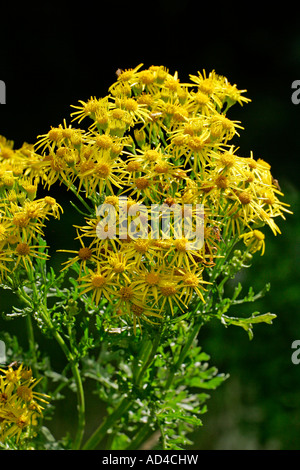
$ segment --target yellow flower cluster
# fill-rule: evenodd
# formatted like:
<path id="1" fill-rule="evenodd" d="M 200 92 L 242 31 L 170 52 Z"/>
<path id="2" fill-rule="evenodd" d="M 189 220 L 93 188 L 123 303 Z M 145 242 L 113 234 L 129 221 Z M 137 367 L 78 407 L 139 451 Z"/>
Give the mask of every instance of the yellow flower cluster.
<path id="1" fill-rule="evenodd" d="M 108 226 L 104 227 L 106 237 L 99 237 L 97 231 L 101 216 L 87 217 L 85 226 L 77 227 L 80 247 L 65 267 L 79 265 L 79 284 L 83 296 L 90 293 L 97 306 L 103 298 L 114 304 L 118 315 L 126 314 L 132 319 L 135 331 L 141 319 L 150 321 L 150 317 L 161 317 L 168 308 L 173 315 L 175 309 L 184 312 L 195 295 L 203 301 L 206 281 L 205 271 L 214 266 L 216 258 L 221 256 L 228 239 L 243 237 L 249 251 L 264 250 L 264 241 L 258 238 L 259 228 L 268 225 L 275 235 L 281 232 L 274 219 L 288 211 L 286 204 L 280 201 L 281 192 L 270 171 L 270 165 L 261 159 L 239 156 L 232 140 L 242 128 L 239 122 L 227 118 L 228 109 L 235 103 L 242 105 L 250 101 L 241 90 L 214 71 L 190 76 L 189 83 L 181 83 L 177 71 L 173 76 L 164 66 L 152 66 L 145 70 L 141 64 L 131 70 L 117 70 L 117 79 L 104 98 L 92 97 L 86 101 L 80 101 L 71 115 L 79 124 L 87 117 L 91 123 L 87 130 L 63 123 L 40 136 L 34 148 L 26 148 L 25 175 L 49 188 L 58 181 L 91 201 L 94 208 L 106 202 L 117 209 L 116 226 L 117 234 Z M 119 196 L 126 197 L 125 212 L 130 223 L 138 223 L 129 213 L 132 207 L 164 204 L 169 207 L 191 205 L 191 213 L 187 216 L 194 230 L 198 205 L 205 207 L 203 216 L 204 244 L 192 248 L 186 236 L 152 238 L 150 225 L 145 237 L 119 237 L 123 230 Z M 5 212 L 0 220 L 4 235 L 12 227 L 24 235 L 30 228 L 31 238 L 41 231 L 40 213 L 35 211 L 35 218 L 25 215 L 26 228 L 22 227 L 22 216 L 37 203 L 40 211 L 41 202 L 27 200 L 19 204 L 5 202 Z M 10 158 L 11 151 L 4 157 L 10 166 L 15 164 L 16 156 Z M 51 209 L 54 216 L 59 214 L 54 202 Z M 7 254 L 0 251 L 6 264 Z"/>
<path id="2" fill-rule="evenodd" d="M 37 258 L 43 258 L 47 255 L 42 252 L 39 246 L 39 238 L 43 233 L 44 222 L 50 216 L 59 217 L 61 209 L 54 198 L 49 195 L 37 200 L 37 192 L 40 178 L 34 174 L 38 167 L 38 160 L 33 150 L 33 146 L 25 144 L 18 150 L 13 150 L 13 142 L 7 141 L 4 137 L 0 137 L 0 251 L 0 283 L 4 280 L 7 274 L 13 271 L 21 264 L 28 270 L 32 267 L 32 259 Z"/>
<path id="3" fill-rule="evenodd" d="M 288 210 L 285 204 L 279 201 L 280 191 L 270 172 L 270 165 L 260 159 L 239 157 L 231 141 L 242 127 L 239 122 L 230 120 L 226 115 L 229 108 L 236 103 L 242 105 L 250 100 L 242 95 L 247 90 L 239 90 L 224 77 L 213 72 L 190 75 L 191 83 L 181 83 L 177 73 L 172 76 L 165 67 L 155 65 L 143 71 L 141 63 L 137 68 L 117 72 L 117 81 L 110 87 L 108 96 L 99 99 L 95 97 L 79 102 L 71 116 L 80 123 L 87 117 L 93 121 L 87 131 L 67 126 L 65 122 L 39 138 L 37 149 L 43 147 L 42 160 L 48 186 L 59 180 L 74 186 L 95 203 L 105 202 L 119 209 L 118 195 L 127 195 L 127 216 L 131 207 L 141 204 L 166 204 L 171 207 L 175 204 L 204 205 L 204 244 L 198 249 L 191 249 L 186 237 L 153 240 L 150 228 L 146 237 L 134 239 L 129 236 L 116 239 L 112 233 L 101 239 L 97 236 L 97 228 L 101 218 L 88 218 L 84 227 L 78 227 L 78 237 L 82 246 L 66 264 L 66 268 L 75 263 L 80 264 L 79 281 L 83 294 L 92 293 L 92 299 L 98 305 L 103 298 L 115 304 L 118 315 L 127 314 L 133 319 L 134 331 L 141 318 L 150 322 L 149 317 L 160 317 L 168 306 L 173 314 L 175 308 L 184 311 L 195 294 L 203 301 L 204 270 L 214 265 L 214 260 L 218 255 L 221 240 L 247 233 L 246 243 L 252 251 L 264 249 L 264 235 L 256 228 L 268 224 L 275 234 L 280 232 L 274 219 Z M 116 224 L 119 235 L 123 229 L 119 210 Z M 196 215 L 193 209 L 191 215 Z"/>
<path id="4" fill-rule="evenodd" d="M 38 384 L 39 380 L 33 378 L 31 369 L 26 367 L 22 364 L 17 368 L 10 366 L 5 369 L 0 369 L 0 443 L 15 436 L 18 443 L 21 435 L 27 437 L 32 432 L 32 428 L 38 424 L 38 418 L 42 415 L 43 407 L 41 403 L 47 404 L 48 396 L 34 391 L 34 387 Z"/>

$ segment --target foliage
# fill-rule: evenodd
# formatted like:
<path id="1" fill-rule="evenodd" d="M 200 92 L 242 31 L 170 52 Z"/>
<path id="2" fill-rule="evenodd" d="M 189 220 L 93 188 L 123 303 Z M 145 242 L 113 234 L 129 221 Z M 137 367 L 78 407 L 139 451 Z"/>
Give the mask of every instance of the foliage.
<path id="1" fill-rule="evenodd" d="M 242 105 L 250 100 L 224 77 L 213 72 L 190 75 L 191 83 L 181 83 L 176 72 L 173 76 L 163 67 L 152 66 L 146 71 L 140 65 L 134 69 L 117 72 L 117 78 L 106 97 L 80 102 L 72 116 L 80 123 L 87 117 L 92 123 L 87 130 L 62 124 L 40 137 L 35 145 L 25 144 L 17 150 L 3 137 L 0 142 L 0 277 L 2 290 L 10 293 L 11 304 L 9 310 L 3 309 L 3 320 L 25 319 L 29 346 L 19 347 L 19 337 L 2 333 L 9 359 L 30 367 L 40 391 L 49 398 L 43 418 L 20 422 L 12 416 L 12 410 L 23 410 L 18 390 L 14 393 L 3 392 L 0 413 L 0 439 L 4 448 L 89 449 L 105 447 L 111 449 L 135 449 L 150 445 L 154 436 L 160 437 L 155 446 L 164 449 L 183 449 L 192 444 L 187 435 L 202 424 L 201 416 L 207 409 L 208 392 L 218 387 L 227 377 L 208 364 L 209 358 L 199 345 L 199 329 L 212 320 L 218 320 L 225 326 L 235 325 L 243 328 L 252 340 L 254 324 L 271 323 L 276 314 L 255 312 L 248 316 L 235 317 L 227 315 L 232 306 L 256 301 L 268 291 L 269 285 L 256 294 L 251 286 L 243 296 L 240 282 L 230 294 L 226 285 L 243 269 L 250 267 L 255 252 L 265 253 L 265 225 L 275 235 L 281 233 L 275 219 L 289 213 L 288 205 L 280 200 L 283 195 L 266 162 L 236 155 L 237 149 L 230 142 L 242 127 L 227 117 L 228 110 L 235 103 Z M 45 229 L 50 217 L 60 221 L 68 210 L 53 197 L 53 188 L 58 185 L 73 194 L 71 204 L 81 218 L 80 225 L 75 225 L 77 250 L 63 248 L 59 239 L 56 246 L 47 246 Z M 77 432 L 71 432 L 57 440 L 45 423 L 55 414 L 55 403 L 68 389 L 77 394 Z M 86 424 L 86 386 L 91 380 L 100 403 L 105 404 L 106 414 L 93 432 Z M 40 337 L 57 342 L 63 354 L 60 371 L 53 369 L 49 352 L 41 350 Z M 52 264 L 49 253 L 54 250 L 69 256 L 59 269 Z M 3 384 L 11 390 L 15 369 L 11 365 L 3 369 Z M 34 396 L 30 395 L 27 402 L 36 407 Z"/>

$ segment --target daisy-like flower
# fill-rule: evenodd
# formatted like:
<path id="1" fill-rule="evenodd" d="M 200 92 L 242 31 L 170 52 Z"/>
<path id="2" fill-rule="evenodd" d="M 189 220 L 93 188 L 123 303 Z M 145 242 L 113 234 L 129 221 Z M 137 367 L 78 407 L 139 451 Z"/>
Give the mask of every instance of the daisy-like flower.
<path id="1" fill-rule="evenodd" d="M 134 278 L 132 282 L 132 286 L 137 286 L 137 288 L 141 290 L 143 302 L 145 302 L 147 298 L 150 300 L 152 297 L 158 303 L 159 283 L 164 279 L 164 275 L 162 269 L 164 268 L 160 264 L 156 264 L 155 267 L 151 267 L 147 269 L 144 264 L 139 267 L 142 268 L 134 273 Z"/>
<path id="2" fill-rule="evenodd" d="M 96 121 L 96 116 L 102 115 L 106 117 L 105 122 L 106 124 L 108 118 L 109 106 L 108 97 L 103 98 L 98 100 L 96 97 L 92 97 L 85 102 L 79 99 L 80 106 L 72 105 L 72 108 L 79 110 L 72 113 L 71 112 L 71 116 L 75 116 L 72 121 L 78 120 L 79 124 L 86 116 Z"/>
<path id="3" fill-rule="evenodd" d="M 129 284 L 130 284 L 131 280 L 131 274 L 135 264 L 134 260 L 130 260 L 127 255 L 121 251 L 119 252 L 109 252 L 105 255 L 102 255 L 102 259 L 101 259 L 112 276 L 112 278 L 115 278 L 118 284 L 123 280 Z"/>
<path id="4" fill-rule="evenodd" d="M 24 266 L 27 272 L 33 269 L 33 259 L 40 259 L 44 260 L 48 259 L 49 255 L 41 251 L 47 247 L 39 245 L 32 245 L 25 237 L 25 241 L 19 241 L 16 246 L 12 251 L 13 259 L 15 260 L 15 264 L 13 270 L 16 270 L 21 263 Z"/>
<path id="5" fill-rule="evenodd" d="M 109 89 L 110 92 L 113 92 L 117 86 L 121 83 L 129 83 L 131 87 L 132 86 L 133 86 L 137 83 L 138 79 L 138 75 L 137 73 L 139 69 L 144 65 L 142 63 L 140 64 L 134 68 L 122 70 L 120 69 L 116 70 L 117 80 Z"/>
<path id="6" fill-rule="evenodd" d="M 52 127 L 48 133 L 38 136 L 38 140 L 35 146 L 36 151 L 42 147 L 42 152 L 46 149 L 53 152 L 55 148 L 63 144 L 67 144 L 66 145 L 74 143 L 78 145 L 81 141 L 81 134 L 84 132 L 69 125 L 68 128 L 65 119 L 62 126 L 61 124 L 57 127 Z"/>
<path id="7" fill-rule="evenodd" d="M 115 102 L 112 108 L 124 110 L 131 116 L 134 122 L 144 122 L 149 120 L 149 116 L 150 112 L 145 105 L 140 103 L 134 98 L 129 96 L 124 95 L 122 96 L 118 96 L 114 97 Z"/>
<path id="8" fill-rule="evenodd" d="M 179 280 L 171 274 L 169 279 L 164 279 L 160 282 L 159 287 L 158 299 L 159 311 L 160 314 L 165 308 L 167 306 L 169 307 L 171 312 L 172 316 L 174 315 L 174 306 L 177 306 L 182 311 L 186 310 L 187 306 L 182 299 L 182 284 L 180 280 Z"/>
<path id="9" fill-rule="evenodd" d="M 48 403 L 49 396 L 45 394 L 36 392 L 34 389 L 41 379 L 38 380 L 33 378 L 31 369 L 27 368 L 22 363 L 16 370 L 11 365 L 6 369 L 0 369 L 0 441 L 4 443 L 8 439 L 14 438 L 18 442 L 22 436 L 26 437 L 31 429 L 37 426 L 39 417 L 41 419 L 44 408 Z"/>
<path id="10" fill-rule="evenodd" d="M 123 253 L 130 259 L 134 260 L 134 261 L 138 267 L 144 259 L 150 262 L 162 256 L 160 247 L 157 245 L 156 240 L 152 240 L 149 236 L 149 238 L 141 238 L 133 239 L 128 243 L 125 244 L 123 248 Z"/>
<path id="11" fill-rule="evenodd" d="M 188 239 L 183 236 L 175 239 L 171 243 L 169 249 L 165 252 L 164 256 L 165 264 L 173 267 L 175 266 L 179 268 L 183 267 L 187 267 L 191 265 L 198 266 L 194 258 L 199 255 L 199 251 L 193 247 L 193 243 Z"/>
<path id="12" fill-rule="evenodd" d="M 132 322 L 133 326 L 134 335 L 136 336 L 137 332 L 137 328 L 138 326 L 142 334 L 142 322 L 146 322 L 152 325 L 159 325 L 159 320 L 163 320 L 163 316 L 159 314 L 152 309 L 145 305 L 139 303 L 135 303 L 132 301 L 127 309 L 123 310 L 119 308 L 117 314 L 118 317 L 126 316 Z M 159 319 L 153 322 L 152 318 Z"/>
<path id="13" fill-rule="evenodd" d="M 249 247 L 250 252 L 253 253 L 258 252 L 256 251 L 261 251 L 261 256 L 264 255 L 265 249 L 265 236 L 261 231 L 257 230 L 253 230 L 240 235 L 240 238 L 242 238 L 246 246 Z"/>
<path id="14" fill-rule="evenodd" d="M 203 291 L 205 291 L 204 285 L 212 283 L 203 280 L 203 267 L 198 267 L 193 266 L 190 268 L 185 270 L 181 269 L 178 270 L 178 274 L 182 281 L 183 289 L 183 296 L 182 294 L 184 304 L 187 305 L 190 303 L 195 293 L 201 300 L 201 301 L 205 302 L 203 295 Z"/>
<path id="15" fill-rule="evenodd" d="M 82 238 L 79 235 L 77 230 L 78 238 L 80 242 L 81 246 L 78 250 L 57 250 L 58 252 L 62 252 L 76 255 L 69 260 L 62 263 L 63 266 L 62 271 L 66 270 L 78 263 L 79 267 L 78 276 L 80 277 L 83 269 L 85 271 L 88 264 L 96 262 L 98 258 L 96 254 L 97 250 L 93 242 L 86 246 L 83 242 Z"/>
<path id="16" fill-rule="evenodd" d="M 84 187 L 87 196 L 91 196 L 96 192 L 102 194 L 106 186 L 113 195 L 114 191 L 113 187 L 122 188 L 122 184 L 120 178 L 122 162 L 116 160 L 112 160 L 109 153 L 104 153 L 97 161 L 88 160 L 87 165 L 81 164 L 77 177 L 79 179 L 78 192 Z"/>
<path id="17" fill-rule="evenodd" d="M 110 302 L 112 301 L 110 296 L 114 295 L 114 284 L 113 280 L 112 275 L 103 268 L 99 262 L 97 262 L 94 270 L 89 268 L 88 267 L 87 274 L 82 276 L 78 279 L 80 292 L 80 295 L 91 294 L 91 301 L 98 305 L 103 296 Z"/>
<path id="18" fill-rule="evenodd" d="M 12 256 L 13 252 L 12 250 L 6 249 L 8 248 L 3 249 L 1 243 L 0 244 L 0 283 L 5 279 L 8 273 L 12 272 L 14 266 L 10 264 L 13 260 Z"/>

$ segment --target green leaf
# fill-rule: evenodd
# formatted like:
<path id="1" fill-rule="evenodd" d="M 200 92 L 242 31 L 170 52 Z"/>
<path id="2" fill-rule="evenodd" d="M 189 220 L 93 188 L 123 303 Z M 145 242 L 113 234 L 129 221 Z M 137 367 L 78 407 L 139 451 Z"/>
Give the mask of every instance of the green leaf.
<path id="1" fill-rule="evenodd" d="M 271 313 L 260 314 L 259 312 L 254 312 L 251 317 L 245 318 L 229 317 L 225 315 L 221 315 L 221 320 L 225 326 L 234 325 L 242 327 L 248 334 L 250 341 L 253 337 L 252 326 L 253 324 L 264 323 L 271 324 L 276 317 L 276 315 Z"/>

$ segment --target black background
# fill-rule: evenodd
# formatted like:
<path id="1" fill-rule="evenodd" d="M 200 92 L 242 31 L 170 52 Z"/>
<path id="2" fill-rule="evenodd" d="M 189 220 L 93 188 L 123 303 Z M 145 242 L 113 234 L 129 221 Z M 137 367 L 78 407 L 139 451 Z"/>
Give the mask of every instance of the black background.
<path id="1" fill-rule="evenodd" d="M 289 217 L 285 234 L 268 245 L 266 255 L 256 265 L 248 282 L 261 282 L 260 289 L 270 278 L 273 288 L 260 312 L 274 311 L 279 315 L 275 325 L 258 328 L 252 344 L 242 332 L 219 330 L 213 326 L 204 336 L 204 350 L 212 355 L 212 362 L 222 371 L 231 373 L 232 377 L 225 386 L 220 388 L 209 406 L 209 412 L 193 448 L 272 448 L 299 449 L 300 415 L 299 401 L 300 379 L 299 368 L 291 363 L 291 343 L 300 337 L 299 303 L 300 261 L 299 245 L 300 239 L 299 205 L 300 107 L 292 103 L 292 83 L 300 78 L 300 32 L 298 8 L 289 3 L 246 3 L 164 0 L 160 2 L 91 2 L 57 3 L 53 2 L 2 4 L 0 14 L 0 79 L 6 83 L 6 104 L 0 106 L 0 134 L 15 142 L 15 147 L 20 147 L 24 142 L 35 143 L 37 136 L 66 120 L 70 123 L 70 105 L 93 96 L 105 96 L 118 68 L 127 69 L 144 62 L 145 67 L 152 65 L 165 65 L 173 75 L 177 70 L 182 83 L 202 69 L 225 75 L 231 83 L 248 90 L 246 95 L 253 101 L 242 107 L 235 105 L 227 117 L 240 121 L 245 128 L 234 142 L 240 148 L 239 155 L 247 157 L 252 149 L 255 158 L 262 158 L 271 164 L 273 176 L 278 179 L 284 192 L 292 193 L 294 217 Z M 241 401 L 247 411 L 250 405 L 262 413 L 257 422 L 241 411 Z M 64 430 L 65 412 L 62 408 L 56 431 L 60 434 Z M 249 437 L 249 427 L 256 437 L 253 443 Z M 248 428 L 239 427 L 244 418 Z M 74 236 L 67 230 L 61 237 Z M 65 212 L 65 221 L 73 219 Z M 223 440 L 231 434 L 231 443 Z M 49 242 L 57 236 L 54 230 Z M 238 428 L 240 440 L 235 439 Z"/>
<path id="2" fill-rule="evenodd" d="M 226 76 L 231 83 L 236 83 L 239 88 L 249 90 L 247 95 L 253 102 L 241 109 L 233 109 L 229 117 L 242 121 L 245 129 L 237 143 L 246 157 L 252 149 L 256 158 L 261 157 L 270 163 L 277 178 L 284 176 L 298 183 L 299 126 L 300 108 L 291 103 L 292 82 L 300 78 L 300 34 L 298 24 L 298 12 L 290 5 L 273 6 L 249 3 L 236 4 L 165 0 L 160 2 L 101 2 L 61 3 L 45 2 L 38 4 L 6 5 L 2 6 L 0 35 L 1 41 L 0 78 L 6 82 L 7 104 L 0 107 L 0 134 L 15 141 L 17 148 L 25 141 L 32 143 L 36 141 L 36 136 L 47 132 L 51 126 L 59 125 L 65 117 L 69 122 L 70 105 L 93 96 L 100 97 L 105 95 L 110 84 L 116 79 L 115 72 L 118 68 L 131 68 L 143 62 L 145 66 L 164 65 L 173 73 L 177 70 L 182 81 L 187 80 L 189 74 L 196 74 L 198 70 L 214 71 Z"/>

